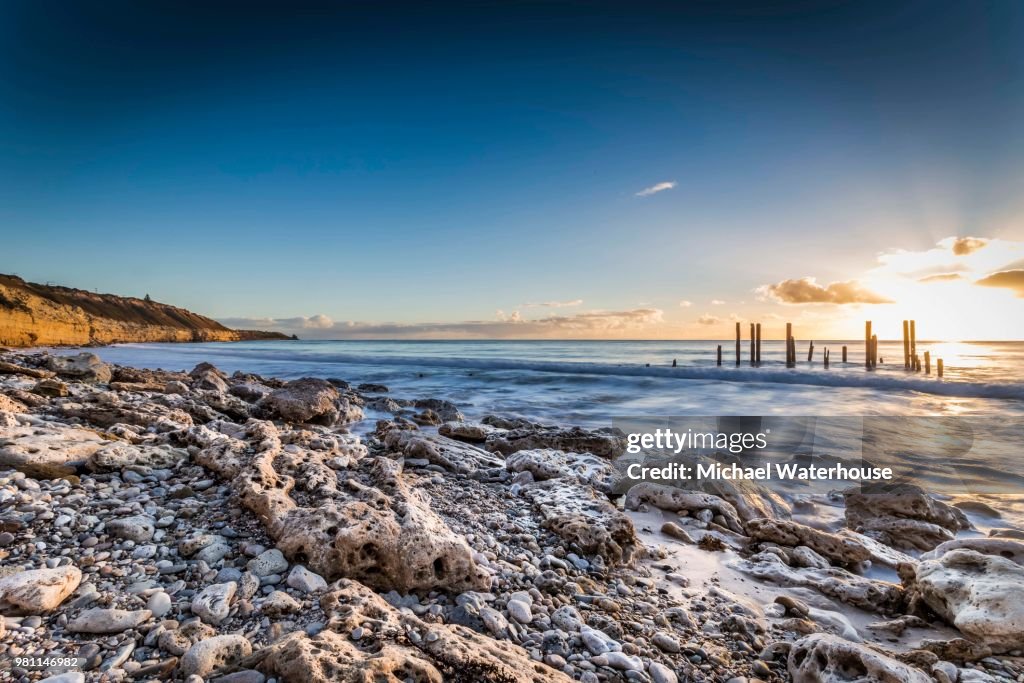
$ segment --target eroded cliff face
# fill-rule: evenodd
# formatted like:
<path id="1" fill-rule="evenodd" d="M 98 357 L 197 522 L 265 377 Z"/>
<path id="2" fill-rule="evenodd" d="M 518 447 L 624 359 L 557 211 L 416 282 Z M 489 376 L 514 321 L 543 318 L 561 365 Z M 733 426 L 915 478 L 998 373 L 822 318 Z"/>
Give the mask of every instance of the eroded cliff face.
<path id="1" fill-rule="evenodd" d="M 23 347 L 49 345 L 84 345 L 94 343 L 236 341 L 243 339 L 286 339 L 281 334 L 232 330 L 213 320 L 180 308 L 148 300 L 31 283 L 10 275 L 0 275 L 0 346 Z"/>

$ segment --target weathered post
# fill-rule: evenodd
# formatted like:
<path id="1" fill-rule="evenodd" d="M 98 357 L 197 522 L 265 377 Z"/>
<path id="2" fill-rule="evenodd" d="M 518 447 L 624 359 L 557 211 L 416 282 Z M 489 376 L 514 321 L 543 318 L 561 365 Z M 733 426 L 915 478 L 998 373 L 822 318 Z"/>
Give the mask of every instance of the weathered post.
<path id="1" fill-rule="evenodd" d="M 910 353 L 911 357 L 917 356 L 916 347 L 916 320 L 910 320 Z"/>
<path id="2" fill-rule="evenodd" d="M 909 326 L 909 320 L 903 320 L 903 337 L 904 357 L 905 369 L 910 369 L 910 349 Z"/>
<path id="3" fill-rule="evenodd" d="M 878 360 L 878 346 L 877 335 L 873 334 L 871 338 L 871 360 L 872 368 L 877 368 Z"/>
<path id="4" fill-rule="evenodd" d="M 756 349 L 755 324 L 750 322 L 750 364 L 752 368 L 755 364 L 756 360 Z"/>
<path id="5" fill-rule="evenodd" d="M 809 344 L 807 361 L 812 363 L 814 351 L 814 343 L 812 339 Z"/>
<path id="6" fill-rule="evenodd" d="M 720 343 L 717 347 L 717 366 L 721 366 L 722 364 L 722 346 Z"/>
<path id="7" fill-rule="evenodd" d="M 847 346 L 843 344 L 842 349 L 842 361 L 845 365 L 848 361 L 848 355 Z"/>
<path id="8" fill-rule="evenodd" d="M 823 364 L 825 369 L 829 369 L 829 350 L 826 346 L 823 351 Z"/>
<path id="9" fill-rule="evenodd" d="M 925 374 L 930 375 L 931 371 L 931 361 L 930 352 L 924 352 Z"/>
<path id="10" fill-rule="evenodd" d="M 739 322 L 736 322 L 735 327 L 735 363 L 736 367 L 739 367 L 741 363 L 741 326 Z"/>
<path id="11" fill-rule="evenodd" d="M 761 362 L 761 324 L 757 322 L 756 327 L 756 359 L 755 361 L 757 366 L 760 366 Z"/>
<path id="12" fill-rule="evenodd" d="M 937 376 L 942 379 L 944 372 L 944 365 L 942 359 L 937 359 Z"/>
<path id="13" fill-rule="evenodd" d="M 792 323 L 786 323 L 786 366 L 789 367 L 792 365 L 792 361 L 790 353 L 790 348 L 792 337 Z"/>
<path id="14" fill-rule="evenodd" d="M 871 340 L 872 337 L 871 330 L 872 325 L 871 321 L 866 321 L 865 326 L 865 366 L 869 371 L 872 367 Z"/>

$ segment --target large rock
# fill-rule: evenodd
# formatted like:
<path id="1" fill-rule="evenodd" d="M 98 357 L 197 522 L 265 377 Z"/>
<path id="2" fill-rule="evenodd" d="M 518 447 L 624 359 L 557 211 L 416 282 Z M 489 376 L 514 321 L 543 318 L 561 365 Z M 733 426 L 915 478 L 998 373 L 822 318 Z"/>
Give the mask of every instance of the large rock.
<path id="1" fill-rule="evenodd" d="M 210 363 L 204 362 L 197 365 L 189 374 L 192 379 L 194 388 L 202 390 L 210 390 L 218 392 L 224 392 L 228 391 L 228 385 L 226 381 L 226 375 Z"/>
<path id="2" fill-rule="evenodd" d="M 447 470 L 467 474 L 482 470 L 502 467 L 504 463 L 500 457 L 475 446 L 440 435 L 402 428 L 390 422 L 378 423 L 377 432 L 389 450 L 400 452 L 405 458 L 424 459 Z"/>
<path id="3" fill-rule="evenodd" d="M 827 596 L 865 610 L 889 613 L 899 608 L 905 601 L 904 589 L 900 585 L 859 576 L 839 567 L 821 568 L 796 568 L 788 566 L 776 553 L 762 552 L 749 558 L 730 561 L 729 565 L 739 571 L 782 586 L 803 587 L 812 588 Z"/>
<path id="4" fill-rule="evenodd" d="M 417 591 L 442 590 L 457 592 L 486 589 L 490 587 L 490 575 L 475 563 L 471 548 L 431 508 L 429 500 L 423 493 L 406 485 L 399 462 L 384 457 L 360 461 L 360 477 L 351 476 L 342 488 L 334 471 L 324 464 L 333 453 L 282 447 L 279 431 L 271 422 L 250 420 L 241 439 L 217 434 L 203 427 L 191 430 L 189 440 L 202 447 L 195 459 L 230 482 L 242 505 L 256 514 L 285 556 L 330 580 L 354 576 L 381 590 Z"/>
<path id="5" fill-rule="evenodd" d="M 340 414 L 338 403 L 340 395 L 337 389 L 327 381 L 315 378 L 303 378 L 289 382 L 283 387 L 275 390 L 258 403 L 267 416 L 294 423 L 314 423 L 330 426 L 338 421 Z"/>
<path id="6" fill-rule="evenodd" d="M 67 565 L 58 567 L 21 571 L 0 578 L 0 612 L 12 614 L 20 613 L 32 615 L 50 611 L 56 608 L 72 593 L 76 590 L 82 580 L 82 573 L 77 567 Z"/>
<path id="7" fill-rule="evenodd" d="M 989 647 L 996 653 L 1024 648 L 1024 574 L 1024 567 L 1008 559 L 993 555 L 985 555 L 970 549 L 952 549 L 936 559 L 921 561 L 916 570 L 916 588 L 924 602 L 947 621 L 955 626 L 966 636 Z"/>
<path id="8" fill-rule="evenodd" d="M 933 498 L 917 485 L 878 483 L 866 483 L 844 493 L 846 524 L 852 529 L 893 547 L 905 549 L 929 550 L 942 543 L 953 539 L 957 531 L 968 529 L 972 526 L 961 510 Z"/>
<path id="9" fill-rule="evenodd" d="M 739 533 L 743 533 L 743 526 L 736 510 L 732 504 L 717 496 L 711 494 L 681 489 L 667 485 L 643 482 L 630 487 L 625 498 L 624 505 L 627 509 L 636 510 L 644 503 L 659 509 L 674 512 L 696 512 L 707 509 L 724 518 L 728 528 Z"/>
<path id="10" fill-rule="evenodd" d="M 868 548 L 849 537 L 844 537 L 788 520 L 759 519 L 750 521 L 746 526 L 747 532 L 754 540 L 767 541 L 790 547 L 805 546 L 836 564 L 845 565 L 854 565 L 870 559 L 872 554 Z"/>
<path id="11" fill-rule="evenodd" d="M 1024 542 L 1007 538 L 989 537 L 991 538 L 965 538 L 952 540 L 941 544 L 931 551 L 922 554 L 921 560 L 931 560 L 939 558 L 947 552 L 957 549 L 968 549 L 982 554 L 1002 557 L 1024 566 Z"/>
<path id="12" fill-rule="evenodd" d="M 589 453 L 570 453 L 549 449 L 519 450 L 505 458 L 505 468 L 512 472 L 529 472 L 536 481 L 555 479 L 565 479 L 589 486 L 603 492 L 610 492 L 614 485 L 617 474 L 614 468 L 607 459 L 601 458 Z"/>
<path id="13" fill-rule="evenodd" d="M 207 678 L 210 673 L 220 668 L 236 664 L 252 653 L 252 646 L 244 636 L 235 634 L 230 634 L 206 638 L 192 645 L 185 653 L 180 662 L 179 668 L 183 677 L 196 676 Z"/>
<path id="14" fill-rule="evenodd" d="M 6 427 L 0 443 L 0 468 L 14 468 L 32 477 L 43 479 L 58 478 L 75 474 L 74 462 L 84 460 L 111 442 L 104 439 L 95 432 L 58 423 L 37 423 L 29 426 Z"/>
<path id="15" fill-rule="evenodd" d="M 60 376 L 74 379 L 82 382 L 99 383 L 108 383 L 112 377 L 112 367 L 105 363 L 96 355 L 92 353 L 84 352 L 73 356 L 53 356 L 48 359 L 48 367 Z"/>
<path id="16" fill-rule="evenodd" d="M 506 683 L 569 683 L 572 679 L 559 672 L 531 659 L 526 651 L 506 640 L 495 640 L 458 625 L 428 624 L 412 614 L 399 612 L 371 590 L 356 582 L 344 580 L 320 600 L 321 607 L 329 617 L 328 628 L 311 637 L 301 632 L 296 632 L 256 652 L 242 663 L 284 681 L 302 681 L 306 683 L 334 683 L 338 681 L 397 683 L 410 680 L 427 683 L 492 681 Z M 351 630 L 372 623 L 372 637 L 357 642 L 349 638 Z"/>
<path id="17" fill-rule="evenodd" d="M 608 501 L 605 496 L 597 494 L 589 487 L 562 480 L 555 480 L 527 485 L 522 492 L 531 501 L 542 526 L 558 536 L 566 547 L 584 555 L 597 555 L 610 565 L 622 565 L 631 563 L 636 555 L 639 543 L 631 520 Z"/>
<path id="18" fill-rule="evenodd" d="M 603 428 L 595 430 L 588 430 L 578 427 L 568 428 L 548 427 L 536 428 L 531 426 L 494 433 L 487 438 L 486 445 L 488 449 L 507 455 L 521 450 L 536 449 L 552 449 L 566 452 L 589 453 L 606 458 L 613 458 L 622 454 L 626 446 L 626 435 L 616 428 Z"/>
<path id="19" fill-rule="evenodd" d="M 819 633 L 802 638 L 793 644 L 788 656 L 787 669 L 793 683 L 933 683 L 929 675 L 868 647 L 851 642 L 830 634 Z"/>

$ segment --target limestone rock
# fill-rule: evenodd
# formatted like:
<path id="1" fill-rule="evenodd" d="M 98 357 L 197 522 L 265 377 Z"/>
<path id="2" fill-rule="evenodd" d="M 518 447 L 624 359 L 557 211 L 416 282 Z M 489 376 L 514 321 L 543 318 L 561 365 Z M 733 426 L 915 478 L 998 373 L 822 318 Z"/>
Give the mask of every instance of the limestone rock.
<path id="1" fill-rule="evenodd" d="M 933 498 L 918 486 L 905 484 L 896 485 L 879 482 L 864 484 L 845 493 L 845 514 L 848 527 L 893 547 L 923 550 L 930 550 L 941 543 L 952 540 L 957 531 L 969 529 L 971 525 L 963 511 Z"/>
<path id="2" fill-rule="evenodd" d="M 734 560 L 727 564 L 744 573 L 784 586 L 798 586 L 812 588 L 828 596 L 857 607 L 870 611 L 891 612 L 904 602 L 904 590 L 900 585 L 866 578 L 837 567 L 825 569 L 788 567 L 778 555 L 768 552 L 763 552 L 743 560 Z"/>
<path id="3" fill-rule="evenodd" d="M 91 454 L 110 443 L 92 431 L 57 423 L 42 423 L 29 426 L 21 426 L 6 428 L 0 444 L 0 467 L 14 468 L 30 476 L 47 479 L 73 475 L 75 470 L 71 463 L 88 458 Z"/>
<path id="4" fill-rule="evenodd" d="M 454 439 L 471 443 L 484 443 L 490 437 L 504 431 L 486 424 L 480 423 L 458 422 L 446 422 L 439 427 L 438 432 L 442 435 Z"/>
<path id="5" fill-rule="evenodd" d="M 771 542 L 790 547 L 805 546 L 835 563 L 845 565 L 853 565 L 870 559 L 871 553 L 866 547 L 850 538 L 843 537 L 823 531 L 789 520 L 758 519 L 750 521 L 746 526 L 747 533 L 755 540 Z"/>
<path id="6" fill-rule="evenodd" d="M 91 471 L 100 472 L 112 472 L 134 467 L 161 469 L 173 467 L 188 457 L 187 452 L 167 446 L 137 446 L 122 442 L 114 442 L 99 449 L 88 457 L 87 466 Z"/>
<path id="7" fill-rule="evenodd" d="M 560 480 L 532 484 L 524 487 L 524 495 L 531 500 L 542 525 L 560 538 L 567 545 L 586 555 L 599 555 L 611 565 L 628 564 L 632 562 L 639 545 L 631 520 L 611 504 L 605 497 L 597 495 L 588 487 Z"/>
<path id="8" fill-rule="evenodd" d="M 244 636 L 234 634 L 209 637 L 200 641 L 191 646 L 181 659 L 179 667 L 181 674 L 185 677 L 194 675 L 206 678 L 212 672 L 223 667 L 236 664 L 252 653 L 252 646 Z"/>
<path id="9" fill-rule="evenodd" d="M 818 633 L 803 638 L 794 643 L 789 653 L 787 667 L 793 683 L 932 683 L 931 677 L 921 671 L 865 646 L 850 642 L 833 635 Z"/>
<path id="10" fill-rule="evenodd" d="M 280 616 L 293 613 L 299 611 L 302 607 L 300 603 L 283 591 L 273 591 L 264 601 L 261 607 L 261 611 L 268 616 Z"/>
<path id="11" fill-rule="evenodd" d="M 616 471 L 607 460 L 588 453 L 569 453 L 548 449 L 519 450 L 505 459 L 505 467 L 512 472 L 530 472 L 537 482 L 552 479 L 565 479 L 589 486 L 603 492 L 611 492 L 617 475 Z"/>
<path id="12" fill-rule="evenodd" d="M 743 533 L 743 526 L 733 505 L 719 497 L 711 494 L 681 489 L 671 486 L 646 482 L 630 486 L 623 505 L 628 509 L 635 510 L 645 503 L 662 510 L 674 512 L 696 512 L 707 509 L 725 518 L 728 528 L 739 533 Z"/>
<path id="13" fill-rule="evenodd" d="M 277 418 L 294 423 L 314 423 L 330 426 L 337 422 L 340 412 L 337 403 L 340 397 L 338 390 L 327 381 L 315 378 L 303 378 L 289 382 L 283 387 L 275 390 L 259 402 L 259 407 L 270 417 Z"/>
<path id="14" fill-rule="evenodd" d="M 204 622 L 215 626 L 220 624 L 228 618 L 231 604 L 237 589 L 237 583 L 232 581 L 223 583 L 209 585 L 193 597 L 190 610 Z"/>
<path id="15" fill-rule="evenodd" d="M 0 612 L 11 613 L 37 614 L 53 610 L 78 588 L 82 578 L 82 573 L 77 567 L 66 565 L 61 567 L 27 570 L 14 573 L 0 578 Z"/>
<path id="16" fill-rule="evenodd" d="M 15 413 L 25 413 L 29 409 L 22 403 L 3 394 L 0 394 L 0 411 Z"/>
<path id="17" fill-rule="evenodd" d="M 950 541 L 941 544 L 931 551 L 922 554 L 921 560 L 933 560 L 952 550 L 959 549 L 968 549 L 982 554 L 1002 557 L 1024 566 L 1024 542 L 1003 538 L 963 538 Z"/>
<path id="18" fill-rule="evenodd" d="M 96 354 L 84 352 L 73 356 L 53 356 L 49 358 L 47 364 L 49 368 L 60 376 L 74 379 L 79 381 L 93 383 L 108 383 L 112 377 L 112 370 L 110 366 L 102 361 Z"/>
<path id="19" fill-rule="evenodd" d="M 116 537 L 131 540 L 137 543 L 144 543 L 152 539 L 155 532 L 154 521 L 151 517 L 142 514 L 111 520 L 106 526 L 108 532 Z"/>
<path id="20" fill-rule="evenodd" d="M 398 461 L 376 457 L 360 471 L 367 483 L 351 477 L 343 489 L 338 486 L 336 475 L 311 452 L 293 453 L 283 450 L 278 429 L 270 422 L 252 420 L 247 424 L 245 441 L 199 429 L 191 431 L 190 438 L 203 446 L 195 459 L 229 481 L 241 504 L 259 517 L 284 555 L 330 580 L 342 577 L 359 577 L 377 589 L 406 591 L 443 589 L 455 592 L 489 588 L 490 575 L 476 564 L 466 540 L 455 534 L 431 508 L 425 494 L 405 484 Z M 314 490 L 317 495 L 307 498 L 299 495 L 296 486 Z"/>
<path id="21" fill-rule="evenodd" d="M 319 592 L 327 589 L 328 585 L 325 579 L 320 575 L 310 571 L 301 565 L 297 565 L 293 567 L 286 580 L 287 585 L 305 593 Z"/>
<path id="22" fill-rule="evenodd" d="M 1024 643 L 1024 602 L 1019 598 L 1024 592 L 1024 567 L 1007 558 L 982 554 L 970 549 L 956 549 L 946 552 L 936 559 L 922 561 L 916 570 L 916 589 L 925 603 L 966 636 L 989 647 L 997 653 L 1021 648 Z"/>
<path id="23" fill-rule="evenodd" d="M 32 393 L 51 398 L 67 397 L 69 393 L 68 387 L 65 383 L 53 378 L 39 380 L 32 389 Z"/>
<path id="24" fill-rule="evenodd" d="M 77 617 L 68 622 L 67 630 L 72 632 L 100 634 L 119 633 L 139 626 L 151 618 L 153 614 L 148 610 L 138 610 L 134 611 L 118 609 L 92 608 L 83 612 Z"/>
<path id="25" fill-rule="evenodd" d="M 502 459 L 489 452 L 477 447 L 439 435 L 401 428 L 393 423 L 378 424 L 378 433 L 382 435 L 384 444 L 388 449 L 399 452 L 407 458 L 424 459 L 447 470 L 467 474 L 490 468 L 503 467 L 504 463 Z"/>
<path id="26" fill-rule="evenodd" d="M 588 430 L 578 427 L 569 428 L 545 427 L 541 428 L 525 427 L 496 433 L 488 437 L 486 444 L 488 450 L 499 452 L 507 456 L 517 451 L 532 449 L 552 449 L 566 452 L 587 453 L 610 459 L 622 455 L 626 446 L 626 435 L 616 428 L 605 428 L 594 430 Z"/>
<path id="27" fill-rule="evenodd" d="M 343 580 L 321 599 L 321 607 L 330 617 L 327 629 L 312 637 L 300 632 L 294 633 L 256 652 L 243 663 L 281 680 L 311 683 L 333 683 L 338 680 L 383 683 L 402 683 L 410 679 L 422 683 L 501 681 L 505 683 L 569 683 L 570 678 L 530 658 L 526 651 L 507 641 L 495 640 L 458 625 L 428 624 L 413 615 L 400 612 L 372 591 L 355 581 Z M 347 634 L 364 624 L 373 624 L 373 638 L 353 643 Z"/>

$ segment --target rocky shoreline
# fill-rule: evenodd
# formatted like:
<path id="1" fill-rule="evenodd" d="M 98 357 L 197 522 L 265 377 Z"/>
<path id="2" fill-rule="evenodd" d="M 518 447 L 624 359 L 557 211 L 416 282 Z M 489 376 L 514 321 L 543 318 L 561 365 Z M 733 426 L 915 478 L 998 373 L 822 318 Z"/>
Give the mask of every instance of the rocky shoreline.
<path id="1" fill-rule="evenodd" d="M 185 373 L 105 365 L 94 355 L 57 356 L 36 352 L 6 352 L 0 363 L 0 681 L 218 681 L 225 683 L 352 681 L 530 681 L 900 682 L 1024 681 L 1024 532 L 1010 529 L 972 538 L 966 513 L 917 489 L 848 491 L 828 503 L 843 506 L 844 529 L 820 528 L 794 520 L 794 502 L 752 485 L 693 492 L 644 483 L 619 496 L 612 461 L 625 447 L 621 433 L 541 425 L 501 415 L 470 422 L 444 397 L 397 397 L 384 386 L 308 378 L 288 382 L 241 373 L 228 376 L 206 362 Z M 16 658 L 79 657 L 84 665 L 64 673 L 17 666 Z M 387 415 L 361 436 L 349 430 L 369 414 Z M 754 585 L 771 587 L 768 600 L 754 597 Z M 877 579 L 871 568 L 887 568 L 892 580 Z M 706 578 L 695 568 L 719 562 Z"/>

